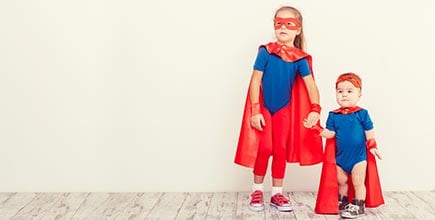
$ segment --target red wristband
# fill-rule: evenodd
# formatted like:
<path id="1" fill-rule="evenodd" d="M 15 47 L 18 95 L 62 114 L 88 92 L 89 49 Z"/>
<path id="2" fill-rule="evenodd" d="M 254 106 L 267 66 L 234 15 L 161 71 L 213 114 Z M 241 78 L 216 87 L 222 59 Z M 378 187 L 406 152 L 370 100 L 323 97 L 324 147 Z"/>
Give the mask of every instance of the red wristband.
<path id="1" fill-rule="evenodd" d="M 311 105 L 311 112 L 316 112 L 320 114 L 321 110 L 321 106 L 319 104 L 315 103 L 314 103 L 312 104 Z"/>
<path id="2" fill-rule="evenodd" d="M 368 150 L 370 150 L 374 148 L 377 148 L 377 144 L 374 138 L 370 138 L 372 139 L 368 139 L 366 142 L 366 146 Z"/>
<path id="3" fill-rule="evenodd" d="M 251 114 L 253 115 L 260 114 L 261 112 L 261 108 L 260 103 L 252 103 L 251 106 Z"/>
<path id="4" fill-rule="evenodd" d="M 316 131 L 319 135 L 323 130 L 324 128 L 317 124 L 315 125 L 310 129 L 312 129 Z"/>

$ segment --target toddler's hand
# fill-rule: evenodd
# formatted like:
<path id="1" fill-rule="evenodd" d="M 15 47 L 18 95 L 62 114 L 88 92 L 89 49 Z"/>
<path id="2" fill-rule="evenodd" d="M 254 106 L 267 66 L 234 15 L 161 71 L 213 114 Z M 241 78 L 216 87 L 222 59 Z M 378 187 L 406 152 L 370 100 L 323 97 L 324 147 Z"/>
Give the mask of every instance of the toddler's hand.
<path id="1" fill-rule="evenodd" d="M 379 159 L 382 160 L 382 157 L 380 153 L 377 149 L 378 148 L 374 148 L 370 149 L 370 151 L 371 155 L 372 154 Z"/>
<path id="2" fill-rule="evenodd" d="M 255 128 L 260 131 L 262 131 L 262 127 L 266 125 L 265 122 L 265 120 L 262 114 L 256 114 L 251 117 L 251 126 Z"/>

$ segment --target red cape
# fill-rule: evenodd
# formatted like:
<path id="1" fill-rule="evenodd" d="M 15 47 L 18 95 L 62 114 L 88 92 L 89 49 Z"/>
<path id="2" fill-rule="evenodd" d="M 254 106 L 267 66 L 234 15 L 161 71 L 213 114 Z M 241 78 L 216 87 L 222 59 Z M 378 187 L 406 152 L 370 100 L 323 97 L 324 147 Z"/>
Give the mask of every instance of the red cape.
<path id="1" fill-rule="evenodd" d="M 325 152 L 319 188 L 317 198 L 315 209 L 315 212 L 319 214 L 339 214 L 338 205 L 338 193 L 337 172 L 335 156 L 336 150 L 336 141 L 334 137 L 326 140 Z M 366 189 L 366 195 L 365 206 L 369 208 L 380 206 L 384 203 L 375 157 L 367 150 L 367 171 L 365 183 Z M 352 185 L 351 178 L 349 178 L 348 185 L 349 192 L 348 190 L 349 203 L 353 198 L 355 193 Z"/>
<path id="2" fill-rule="evenodd" d="M 314 130 L 303 127 L 303 120 L 307 116 L 311 109 L 311 104 L 305 84 L 302 78 L 297 74 L 291 93 L 290 110 L 290 128 L 289 141 L 287 149 L 287 162 L 297 162 L 301 165 L 312 165 L 322 162 L 322 141 L 320 136 Z M 250 122 L 251 118 L 251 108 L 250 93 L 248 88 L 248 92 L 245 105 L 241 129 L 235 159 L 235 163 L 247 167 L 254 167 L 260 140 L 260 132 L 251 126 Z M 265 46 L 269 53 L 276 54 L 286 61 L 291 62 L 304 58 L 308 60 L 309 65 L 312 73 L 311 56 L 300 49 L 294 48 L 284 48 L 280 45 L 276 43 L 270 43 Z M 260 90 L 260 105 L 263 106 L 263 96 Z"/>

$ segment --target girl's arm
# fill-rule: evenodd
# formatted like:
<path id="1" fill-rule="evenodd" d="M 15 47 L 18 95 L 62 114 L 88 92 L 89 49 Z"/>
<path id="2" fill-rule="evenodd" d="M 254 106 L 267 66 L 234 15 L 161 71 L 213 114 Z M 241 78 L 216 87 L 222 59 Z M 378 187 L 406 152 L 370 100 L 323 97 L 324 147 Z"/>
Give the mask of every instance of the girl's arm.
<path id="1" fill-rule="evenodd" d="M 319 93 L 318 89 L 314 81 L 312 74 L 309 75 L 304 77 L 303 78 L 304 82 L 306 86 L 311 103 L 312 110 L 308 115 L 308 116 L 304 121 L 305 124 L 306 122 L 306 127 L 311 127 L 317 123 L 320 117 L 320 108 L 319 101 L 320 103 Z"/>
<path id="2" fill-rule="evenodd" d="M 319 104 L 320 100 L 319 96 L 319 92 L 314 80 L 311 74 L 310 75 L 303 77 L 303 79 L 307 88 L 308 93 L 310 100 L 312 104 Z"/>
<path id="3" fill-rule="evenodd" d="M 261 83 L 263 72 L 258 70 L 253 70 L 253 71 L 249 88 L 250 92 L 251 110 L 252 115 L 251 120 L 251 126 L 252 126 L 260 131 L 262 131 L 262 126 L 265 126 L 265 120 L 262 114 L 261 113 L 261 107 L 259 102 L 259 98 Z"/>
<path id="4" fill-rule="evenodd" d="M 258 70 L 253 70 L 249 90 L 250 88 L 250 100 L 252 104 L 254 104 L 259 103 L 259 99 L 260 89 L 263 72 Z"/>

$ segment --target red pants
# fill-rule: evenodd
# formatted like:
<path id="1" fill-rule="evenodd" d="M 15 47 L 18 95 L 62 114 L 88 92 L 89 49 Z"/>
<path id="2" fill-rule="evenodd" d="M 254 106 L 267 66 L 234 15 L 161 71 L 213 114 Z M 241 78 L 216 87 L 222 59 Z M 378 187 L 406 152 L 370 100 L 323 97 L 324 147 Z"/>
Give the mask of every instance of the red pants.
<path id="1" fill-rule="evenodd" d="M 272 156 L 272 178 L 283 179 L 285 174 L 286 164 L 286 155 L 287 143 L 288 145 L 290 119 L 289 112 L 289 104 L 287 106 L 281 109 L 272 116 L 267 109 L 262 109 L 262 113 L 265 119 L 265 125 L 262 132 L 261 137 L 260 143 L 254 167 L 253 174 L 260 176 L 265 176 L 267 169 L 268 165 L 269 157 Z"/>

